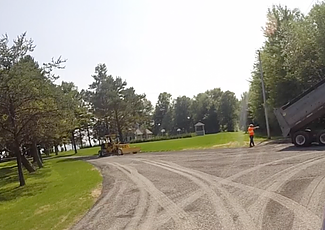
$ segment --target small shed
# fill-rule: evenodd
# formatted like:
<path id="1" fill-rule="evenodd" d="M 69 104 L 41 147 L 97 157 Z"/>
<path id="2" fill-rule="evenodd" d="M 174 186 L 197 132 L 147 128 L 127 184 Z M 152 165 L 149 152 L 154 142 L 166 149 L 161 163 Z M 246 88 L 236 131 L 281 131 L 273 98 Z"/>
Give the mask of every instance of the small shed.
<path id="1" fill-rule="evenodd" d="M 203 123 L 199 122 L 198 123 L 194 125 L 195 129 L 195 133 L 199 136 L 201 136 L 205 135 L 205 130 L 204 126 L 205 126 Z"/>
<path id="2" fill-rule="evenodd" d="M 135 133 L 134 131 L 135 139 L 136 140 L 142 140 L 143 138 L 143 131 L 142 133 L 140 129 L 136 129 Z"/>
<path id="3" fill-rule="evenodd" d="M 144 133 L 145 139 L 151 139 L 153 135 L 153 134 L 149 129 L 145 129 Z"/>

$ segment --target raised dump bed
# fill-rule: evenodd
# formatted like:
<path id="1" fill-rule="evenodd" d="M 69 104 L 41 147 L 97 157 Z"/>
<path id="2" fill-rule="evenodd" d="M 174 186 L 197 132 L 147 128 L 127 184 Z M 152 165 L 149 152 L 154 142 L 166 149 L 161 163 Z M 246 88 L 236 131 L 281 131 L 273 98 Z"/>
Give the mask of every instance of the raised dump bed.
<path id="1" fill-rule="evenodd" d="M 319 125 L 314 125 L 315 121 L 325 115 L 325 79 L 324 79 L 295 98 L 285 105 L 279 108 L 274 109 L 274 112 L 282 131 L 282 135 L 285 137 L 291 137 L 293 143 L 297 146 L 308 146 L 313 142 L 317 142 L 322 145 L 325 145 L 325 129 Z"/>

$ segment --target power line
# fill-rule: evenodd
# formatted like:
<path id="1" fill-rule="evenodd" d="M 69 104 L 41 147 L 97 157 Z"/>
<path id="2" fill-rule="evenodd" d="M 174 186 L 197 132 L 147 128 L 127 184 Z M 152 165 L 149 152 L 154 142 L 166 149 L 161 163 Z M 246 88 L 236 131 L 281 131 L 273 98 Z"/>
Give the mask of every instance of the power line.
<path id="1" fill-rule="evenodd" d="M 311 1 L 308 7 L 305 12 L 305 16 L 307 14 L 315 0 L 311 0 Z M 318 3 L 318 0 L 316 0 L 316 3 Z"/>

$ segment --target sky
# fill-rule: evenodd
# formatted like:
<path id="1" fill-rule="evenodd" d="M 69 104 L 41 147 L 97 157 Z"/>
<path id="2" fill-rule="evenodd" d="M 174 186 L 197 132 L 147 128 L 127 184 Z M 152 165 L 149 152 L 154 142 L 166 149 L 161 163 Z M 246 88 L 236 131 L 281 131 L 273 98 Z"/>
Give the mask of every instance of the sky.
<path id="1" fill-rule="evenodd" d="M 80 89 L 87 89 L 93 80 L 92 76 L 95 72 L 95 67 L 101 63 L 105 63 L 110 75 L 122 77 L 130 86 L 134 87 L 137 93 L 145 93 L 150 101 L 155 105 L 160 92 L 167 92 L 172 94 L 173 98 L 184 95 L 190 97 L 213 88 L 220 88 L 224 91 L 229 90 L 234 92 L 239 99 L 241 94 L 249 89 L 249 81 L 256 56 L 256 52 L 263 44 L 264 40 L 262 28 L 265 24 L 267 9 L 274 4 L 285 5 L 292 9 L 297 8 L 306 14 L 317 0 L 234 0 L 230 1 L 214 0 L 96 0 L 89 1 L 81 0 L 45 0 L 0 0 L 0 35 L 7 34 L 11 40 L 26 31 L 27 37 L 33 39 L 37 49 L 31 54 L 40 63 L 48 62 L 52 59 L 61 56 L 66 60 L 65 69 L 56 71 L 60 78 L 57 83 L 61 81 L 73 81 Z"/>

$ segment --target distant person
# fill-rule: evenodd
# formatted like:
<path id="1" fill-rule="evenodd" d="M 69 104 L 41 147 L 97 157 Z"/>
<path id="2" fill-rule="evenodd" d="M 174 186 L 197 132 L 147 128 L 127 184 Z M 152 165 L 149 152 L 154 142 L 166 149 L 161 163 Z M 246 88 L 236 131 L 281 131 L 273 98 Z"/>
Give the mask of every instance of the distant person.
<path id="1" fill-rule="evenodd" d="M 250 137 L 250 147 L 251 147 L 255 146 L 254 139 L 254 130 L 258 128 L 259 128 L 259 126 L 255 126 L 252 124 L 250 124 L 248 128 L 248 132 Z"/>

